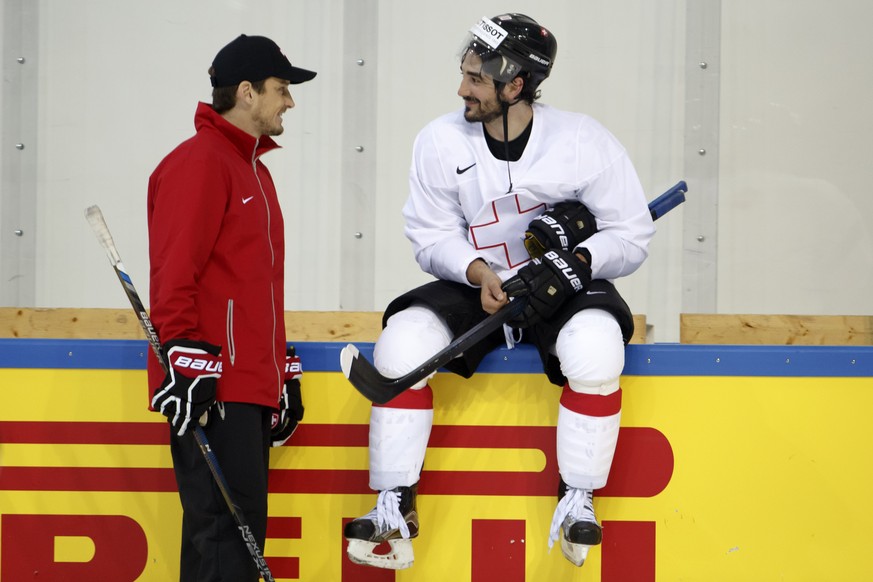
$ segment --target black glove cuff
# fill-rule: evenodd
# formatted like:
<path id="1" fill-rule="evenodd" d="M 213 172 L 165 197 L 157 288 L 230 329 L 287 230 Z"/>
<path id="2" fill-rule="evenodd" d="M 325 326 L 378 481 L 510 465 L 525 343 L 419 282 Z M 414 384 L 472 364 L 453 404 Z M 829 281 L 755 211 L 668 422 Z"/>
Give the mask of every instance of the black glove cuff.
<path id="1" fill-rule="evenodd" d="M 164 354 L 167 354 L 172 347 L 182 347 L 194 349 L 199 349 L 214 356 L 219 356 L 221 352 L 222 346 L 215 345 L 207 342 L 187 339 L 183 338 L 179 338 L 168 341 L 162 345 L 162 350 Z"/>

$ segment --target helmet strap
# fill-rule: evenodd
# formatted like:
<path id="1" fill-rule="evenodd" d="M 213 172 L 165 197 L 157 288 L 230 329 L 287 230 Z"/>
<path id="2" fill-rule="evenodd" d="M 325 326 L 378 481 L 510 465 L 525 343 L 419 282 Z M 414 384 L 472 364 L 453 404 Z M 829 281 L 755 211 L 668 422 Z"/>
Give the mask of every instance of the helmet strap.
<path id="1" fill-rule="evenodd" d="M 503 137 L 509 185 L 507 193 L 511 192 L 513 187 L 510 166 L 510 158 L 508 134 L 508 115 L 509 107 L 513 104 L 501 99 L 500 101 L 502 110 L 503 128 Z"/>
<path id="2" fill-rule="evenodd" d="M 502 116 L 504 150 L 506 160 L 509 185 L 507 193 L 511 192 L 513 188 L 510 166 L 510 156 L 508 132 L 508 118 L 509 108 L 522 102 L 521 98 L 510 102 L 504 99 L 501 95 L 503 89 L 508 83 L 494 81 L 494 85 L 497 98 L 501 106 Z"/>

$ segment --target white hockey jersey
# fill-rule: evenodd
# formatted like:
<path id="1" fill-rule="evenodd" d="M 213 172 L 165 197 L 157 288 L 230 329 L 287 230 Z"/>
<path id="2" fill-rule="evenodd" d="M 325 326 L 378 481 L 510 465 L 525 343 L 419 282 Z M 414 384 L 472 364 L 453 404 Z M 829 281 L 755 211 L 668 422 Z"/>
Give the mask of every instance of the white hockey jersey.
<path id="1" fill-rule="evenodd" d="M 647 257 L 649 242 L 655 231 L 641 184 L 625 149 L 609 131 L 591 117 L 534 103 L 531 135 L 521 158 L 514 163 L 496 159 L 488 149 L 482 124 L 466 122 L 462 109 L 433 120 L 416 137 L 410 174 L 410 195 L 402 211 L 406 221 L 405 233 L 413 245 L 415 256 L 422 269 L 438 278 L 467 284 L 466 268 L 474 260 L 481 257 L 504 281 L 530 260 L 522 241 L 529 221 L 561 201 L 574 199 L 583 203 L 596 218 L 598 231 L 582 245 L 591 253 L 593 278 L 612 280 L 633 273 Z"/>

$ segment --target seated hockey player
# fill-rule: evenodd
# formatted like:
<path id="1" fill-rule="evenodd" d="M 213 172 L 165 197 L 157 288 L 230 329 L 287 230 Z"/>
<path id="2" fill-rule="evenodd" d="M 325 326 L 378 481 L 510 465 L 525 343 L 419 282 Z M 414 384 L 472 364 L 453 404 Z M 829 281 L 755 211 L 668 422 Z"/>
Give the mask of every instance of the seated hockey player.
<path id="1" fill-rule="evenodd" d="M 618 437 L 621 402 L 619 380 L 624 364 L 624 349 L 633 332 L 633 316 L 611 281 L 634 272 L 645 261 L 654 227 L 639 180 L 625 149 L 610 132 L 589 116 L 558 110 L 538 102 L 540 83 L 549 76 L 558 46 L 551 33 L 525 14 L 506 14 L 480 21 L 471 30 L 460 55 L 461 82 L 458 91 L 464 107 L 430 122 L 419 134 L 414 143 L 409 196 L 404 208 L 405 230 L 421 268 L 438 279 L 396 298 L 385 311 L 383 330 L 375 346 L 374 365 L 385 377 L 402 377 L 448 345 L 453 340 L 519 295 L 529 299 L 523 317 L 448 363 L 447 370 L 469 378 L 488 351 L 515 340 L 535 345 L 549 381 L 562 388 L 557 425 L 557 454 L 560 476 L 558 501 L 548 538 L 549 548 L 560 538 L 563 553 L 573 564 L 582 565 L 591 546 L 601 543 L 601 529 L 594 512 L 592 492 L 606 484 Z M 419 535 L 416 494 L 433 420 L 433 392 L 425 379 L 385 404 L 372 406 L 369 439 L 370 487 L 379 492 L 373 511 L 345 525 L 350 560 L 382 568 L 403 569 L 413 565 L 412 539 Z M 387 541 L 392 549 L 387 555 L 374 552 L 375 545 Z"/>

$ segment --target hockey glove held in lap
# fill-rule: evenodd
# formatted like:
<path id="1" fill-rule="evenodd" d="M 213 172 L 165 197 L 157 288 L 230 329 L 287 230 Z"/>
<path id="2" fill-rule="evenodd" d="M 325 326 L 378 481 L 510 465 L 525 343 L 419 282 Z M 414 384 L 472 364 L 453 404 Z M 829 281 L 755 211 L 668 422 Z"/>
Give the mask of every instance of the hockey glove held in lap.
<path id="1" fill-rule="evenodd" d="M 531 221 L 525 234 L 524 244 L 530 256 L 534 259 L 541 258 L 546 250 L 553 249 L 572 250 L 597 231 L 596 220 L 587 207 L 577 201 L 573 200 L 559 203 L 553 208 Z"/>
<path id="2" fill-rule="evenodd" d="M 273 413 L 271 433 L 271 446 L 276 447 L 284 445 L 294 432 L 304 415 L 304 407 L 302 402 L 301 389 L 302 366 L 293 346 L 287 348 L 284 381 L 279 403 L 279 412 Z"/>
<path id="3" fill-rule="evenodd" d="M 553 316 L 572 296 L 581 291 L 590 283 L 592 275 L 590 266 L 572 252 L 554 249 L 546 251 L 542 258 L 533 260 L 519 270 L 517 274 L 503 283 L 503 289 L 509 297 L 529 296 L 529 301 L 520 320 L 511 322 L 522 327 L 528 327 Z"/>
<path id="4" fill-rule="evenodd" d="M 179 437 L 184 435 L 193 419 L 195 423 L 207 409 L 215 403 L 217 381 L 221 374 L 220 347 L 204 342 L 182 339 L 169 341 L 162 347 L 169 367 L 167 374 L 160 387 L 155 390 L 151 402 L 152 408 L 166 416 Z"/>

